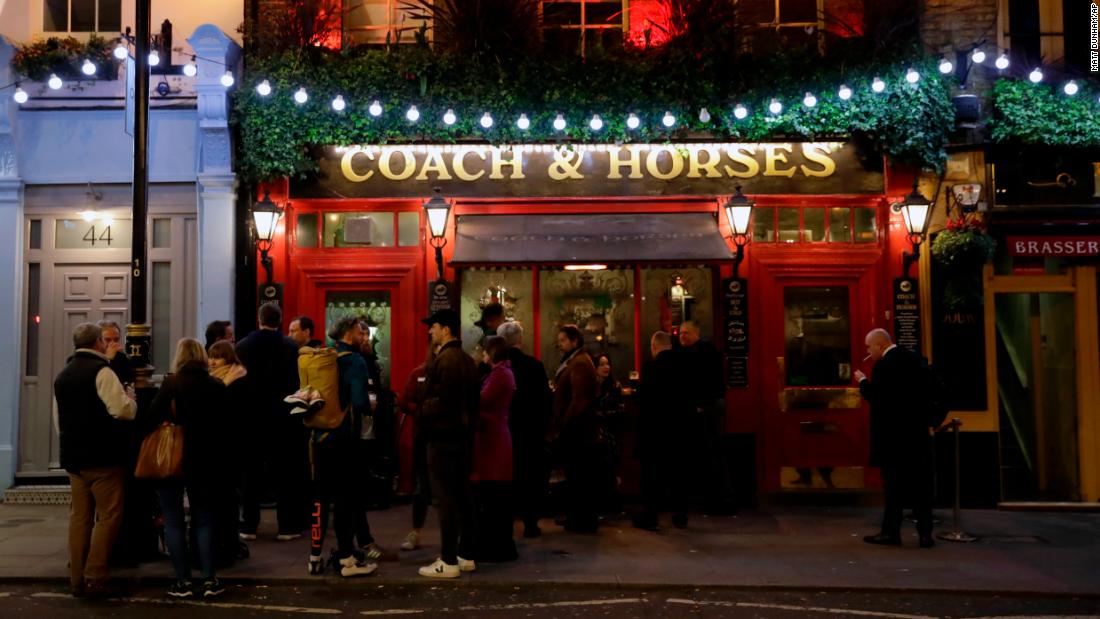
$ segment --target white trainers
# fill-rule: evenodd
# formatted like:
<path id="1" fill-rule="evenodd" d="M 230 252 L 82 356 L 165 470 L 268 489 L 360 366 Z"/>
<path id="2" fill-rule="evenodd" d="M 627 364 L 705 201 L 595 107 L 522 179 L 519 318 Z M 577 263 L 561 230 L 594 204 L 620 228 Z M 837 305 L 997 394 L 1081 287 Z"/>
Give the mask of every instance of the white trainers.
<path id="1" fill-rule="evenodd" d="M 414 550 L 420 548 L 420 532 L 414 529 L 407 534 L 404 540 L 400 545 L 400 549 L 408 551 Z"/>
<path id="2" fill-rule="evenodd" d="M 460 577 L 461 573 L 459 566 L 445 563 L 441 558 L 437 558 L 432 564 L 419 568 L 419 575 L 431 578 L 446 578 L 451 579 Z"/>
<path id="3" fill-rule="evenodd" d="M 302 533 L 291 533 L 287 534 L 279 534 L 275 537 L 277 541 L 284 542 L 296 540 L 302 537 Z"/>
<path id="4" fill-rule="evenodd" d="M 353 555 L 339 560 L 341 576 L 346 578 L 353 577 L 371 575 L 377 568 L 377 563 L 369 562 L 365 560 L 361 560 Z"/>
<path id="5" fill-rule="evenodd" d="M 457 557 L 458 565 L 460 571 L 465 572 L 472 572 L 476 570 L 475 560 L 468 560 L 461 557 Z"/>

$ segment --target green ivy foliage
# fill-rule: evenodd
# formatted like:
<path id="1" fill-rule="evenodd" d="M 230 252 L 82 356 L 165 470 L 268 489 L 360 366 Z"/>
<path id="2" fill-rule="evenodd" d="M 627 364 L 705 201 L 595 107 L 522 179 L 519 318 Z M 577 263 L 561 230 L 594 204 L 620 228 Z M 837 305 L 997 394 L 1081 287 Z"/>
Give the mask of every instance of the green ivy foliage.
<path id="1" fill-rule="evenodd" d="M 715 71 L 712 63 L 700 63 L 688 56 L 676 62 L 642 53 L 591 58 L 538 57 L 507 62 L 480 62 L 414 45 L 354 53 L 309 56 L 291 53 L 248 60 L 248 72 L 235 96 L 235 122 L 240 124 L 240 174 L 249 181 L 298 176 L 315 170 L 315 147 L 332 145 L 400 143 L 608 143 L 731 140 L 739 141 L 861 139 L 894 160 L 940 170 L 946 157 L 944 148 L 954 121 L 954 108 L 932 60 L 913 64 L 923 78 L 914 86 L 904 80 L 906 65 L 869 63 L 861 67 L 813 66 L 814 59 L 765 60 Z M 262 98 L 253 87 L 265 78 L 271 83 L 273 94 Z M 885 93 L 872 93 L 869 83 L 877 75 L 888 84 Z M 785 105 L 782 114 L 772 116 L 766 108 L 774 96 Z M 334 112 L 329 103 L 338 93 L 348 102 L 344 112 Z M 844 82 L 854 91 L 850 101 L 839 100 L 836 89 Z M 632 111 L 642 119 L 641 127 L 630 131 L 624 123 Z M 296 104 L 291 95 L 303 86 L 310 97 L 305 105 Z M 406 121 L 405 111 L 415 104 L 422 115 L 418 123 Z M 568 121 L 565 131 L 555 132 L 551 123 L 559 112 Z M 368 115 L 368 106 L 377 99 L 385 109 L 381 118 Z M 732 112 L 739 102 L 749 108 L 749 117 L 737 121 Z M 605 123 L 601 131 L 591 131 L 587 121 L 597 113 Z M 514 122 L 522 112 L 531 120 L 530 130 L 519 130 Z M 669 131 L 659 121 L 667 110 L 678 118 Z M 801 104 L 806 91 L 814 93 L 819 103 L 811 109 Z M 442 123 L 442 115 L 451 108 L 459 119 L 452 127 Z M 479 120 L 488 111 L 495 123 L 486 131 Z M 712 117 L 708 123 L 698 119 L 704 106 Z"/>
<path id="2" fill-rule="evenodd" d="M 81 67 L 86 59 L 94 63 L 97 67 L 96 79 L 114 79 L 117 74 L 118 61 L 112 55 L 113 46 L 111 42 L 93 33 L 85 42 L 72 37 L 51 37 L 44 40 L 20 46 L 12 61 L 13 70 L 19 75 L 34 81 L 45 81 L 53 73 L 64 79 L 86 80 L 91 78 L 82 74 Z"/>
<path id="3" fill-rule="evenodd" d="M 1096 102 L 1100 89 L 1093 83 L 1081 83 L 1079 92 L 1073 96 L 1065 96 L 1061 85 L 1037 84 L 1022 80 L 999 80 L 993 87 L 994 117 L 991 121 L 992 129 L 992 139 L 997 142 L 1010 142 L 1075 147 L 1100 147 L 1100 105 Z"/>

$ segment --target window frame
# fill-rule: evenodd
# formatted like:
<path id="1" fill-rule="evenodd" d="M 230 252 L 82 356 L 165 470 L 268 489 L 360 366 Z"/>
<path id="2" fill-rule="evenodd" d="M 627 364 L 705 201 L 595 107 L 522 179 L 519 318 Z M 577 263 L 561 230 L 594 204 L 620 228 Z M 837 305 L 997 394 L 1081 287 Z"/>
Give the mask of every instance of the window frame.
<path id="1" fill-rule="evenodd" d="M 353 45 L 384 45 L 388 35 L 390 44 L 396 44 L 398 40 L 398 33 L 410 33 L 418 29 L 421 21 L 408 19 L 408 9 L 402 5 L 400 0 L 342 0 L 341 37 L 342 48 L 347 48 Z M 387 20 L 385 24 L 348 27 L 347 22 L 349 12 L 367 5 L 386 5 Z M 402 37 L 401 43 L 414 43 L 416 38 L 411 35 L 407 37 Z M 428 41 L 432 41 L 432 31 L 430 20 L 423 20 L 430 25 L 427 33 Z M 355 32 L 365 35 L 366 40 L 358 41 L 355 36 Z M 376 40 L 371 33 L 381 33 Z M 414 25 L 404 25 L 407 20 Z"/>
<path id="2" fill-rule="evenodd" d="M 542 32 L 549 30 L 559 30 L 563 31 L 580 30 L 580 54 L 583 59 L 587 53 L 587 43 L 586 36 L 588 31 L 593 30 L 597 31 L 619 29 L 622 33 L 624 42 L 630 30 L 629 16 L 630 0 L 621 0 L 618 24 L 606 23 L 587 23 L 587 4 L 594 4 L 606 5 L 612 3 L 606 0 L 540 0 L 538 9 L 540 26 Z M 557 24 L 547 25 L 544 15 L 547 4 L 553 5 L 558 4 L 565 5 L 580 4 L 581 20 L 579 24 Z"/>
<path id="3" fill-rule="evenodd" d="M 1013 51 L 1012 38 L 1034 37 L 1039 39 L 1039 61 L 1043 66 L 1065 67 L 1066 41 L 1064 6 L 1060 0 L 1031 0 L 1037 7 L 1039 23 L 1037 32 L 1011 32 L 1011 0 L 999 0 L 998 5 L 997 33 L 998 47 L 1010 56 L 1014 64 L 1022 65 L 1026 73 L 1035 67 L 1024 64 L 1034 60 L 1021 57 L 1021 50 Z M 1047 30 L 1053 19 L 1057 31 Z"/>
<path id="4" fill-rule="evenodd" d="M 106 30 L 100 28 L 101 20 L 101 0 L 92 0 L 95 4 L 95 30 L 72 30 L 73 0 L 67 0 L 66 19 L 66 30 L 50 30 L 46 28 L 46 17 L 48 13 L 46 6 L 48 0 L 42 0 L 37 5 L 39 12 L 37 23 L 41 28 L 40 32 L 45 36 L 52 36 L 65 35 L 77 38 L 86 38 L 93 34 L 113 33 L 114 29 Z M 119 9 L 118 22 L 121 28 L 123 22 L 123 2 L 119 2 Z"/>

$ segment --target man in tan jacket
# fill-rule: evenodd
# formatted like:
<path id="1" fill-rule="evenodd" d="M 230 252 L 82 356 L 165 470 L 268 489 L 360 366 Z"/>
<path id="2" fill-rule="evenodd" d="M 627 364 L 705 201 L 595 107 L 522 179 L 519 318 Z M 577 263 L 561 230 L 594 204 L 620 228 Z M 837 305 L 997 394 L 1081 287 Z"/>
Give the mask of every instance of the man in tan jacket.
<path id="1" fill-rule="evenodd" d="M 558 347 L 564 356 L 555 376 L 554 416 L 551 439 L 565 472 L 566 480 L 566 531 L 580 533 L 595 533 L 598 527 L 599 475 L 598 422 L 595 411 L 597 380 L 594 363 L 584 347 L 583 334 L 577 326 L 572 324 L 560 327 L 557 337 Z"/>

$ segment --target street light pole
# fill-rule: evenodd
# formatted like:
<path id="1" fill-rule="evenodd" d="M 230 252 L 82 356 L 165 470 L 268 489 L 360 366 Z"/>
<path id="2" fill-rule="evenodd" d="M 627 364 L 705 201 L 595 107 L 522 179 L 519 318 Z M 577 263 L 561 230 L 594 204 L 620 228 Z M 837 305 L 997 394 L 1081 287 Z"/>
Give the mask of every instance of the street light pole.
<path id="1" fill-rule="evenodd" d="M 146 222 L 148 206 L 148 167 L 149 73 L 148 58 L 150 50 L 151 21 L 150 12 L 151 0 L 136 0 L 135 17 L 135 76 L 133 178 L 131 272 L 130 301 L 131 305 L 130 322 L 127 326 L 127 351 L 134 365 L 137 387 L 147 386 L 153 370 L 150 364 L 151 327 L 146 324 L 147 314 L 147 237 Z"/>

